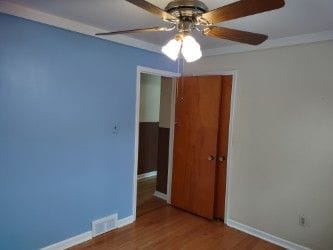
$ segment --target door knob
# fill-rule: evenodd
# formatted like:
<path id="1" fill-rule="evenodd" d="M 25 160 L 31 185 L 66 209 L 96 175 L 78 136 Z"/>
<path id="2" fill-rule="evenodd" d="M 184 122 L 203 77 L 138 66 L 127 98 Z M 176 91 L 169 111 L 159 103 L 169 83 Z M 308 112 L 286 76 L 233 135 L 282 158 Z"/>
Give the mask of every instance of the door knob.
<path id="1" fill-rule="evenodd" d="M 208 159 L 210 161 L 212 161 L 216 158 L 214 156 L 210 155 L 209 154 Z"/>
<path id="2" fill-rule="evenodd" d="M 223 156 L 219 156 L 218 159 L 219 162 L 224 162 L 226 158 Z"/>

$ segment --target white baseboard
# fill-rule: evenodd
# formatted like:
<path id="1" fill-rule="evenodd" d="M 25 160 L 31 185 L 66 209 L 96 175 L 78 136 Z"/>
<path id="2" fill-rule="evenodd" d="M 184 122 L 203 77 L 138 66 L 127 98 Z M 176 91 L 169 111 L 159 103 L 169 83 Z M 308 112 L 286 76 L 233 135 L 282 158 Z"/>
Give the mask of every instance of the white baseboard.
<path id="1" fill-rule="evenodd" d="M 67 239 L 62 241 L 48 246 L 43 248 L 40 249 L 42 250 L 63 250 L 74 246 L 82 243 L 91 239 L 92 239 L 92 232 L 90 231 L 83 233 Z"/>
<path id="2" fill-rule="evenodd" d="M 167 200 L 167 194 L 162 193 L 158 191 L 155 191 L 154 193 L 154 197 L 155 196 L 161 199 L 166 200 Z"/>
<path id="3" fill-rule="evenodd" d="M 41 248 L 41 250 L 64 250 L 66 249 L 82 243 L 84 242 L 92 239 L 92 232 L 90 231 L 83 233 L 67 239 L 57 243 Z M 117 228 L 121 228 L 121 227 L 125 226 L 134 222 L 134 216 L 132 215 L 118 220 L 117 224 Z"/>
<path id="4" fill-rule="evenodd" d="M 154 177 L 152 176 L 157 176 L 157 171 L 152 171 L 150 172 L 138 175 L 138 178 L 136 179 L 140 180 L 145 178 Z"/>
<path id="5" fill-rule="evenodd" d="M 134 216 L 132 215 L 127 217 L 126 217 L 118 220 L 117 224 L 117 228 L 120 228 L 130 224 L 134 222 L 135 220 L 134 221 Z"/>
<path id="6" fill-rule="evenodd" d="M 227 220 L 227 225 L 233 228 L 237 229 L 246 233 L 262 239 L 282 247 L 286 249 L 293 250 L 312 250 L 309 248 L 289 241 L 270 234 L 252 227 L 243 224 L 230 219 Z"/>

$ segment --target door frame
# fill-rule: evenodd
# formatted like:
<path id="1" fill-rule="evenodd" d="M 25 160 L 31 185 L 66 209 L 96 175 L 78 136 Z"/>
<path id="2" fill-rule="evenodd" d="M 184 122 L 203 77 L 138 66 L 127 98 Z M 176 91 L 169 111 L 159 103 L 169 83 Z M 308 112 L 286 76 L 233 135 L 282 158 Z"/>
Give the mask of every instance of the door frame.
<path id="1" fill-rule="evenodd" d="M 139 138 L 139 125 L 140 103 L 140 95 L 141 77 L 141 73 L 145 73 L 164 77 L 168 77 L 173 79 L 172 84 L 172 92 L 171 109 L 170 126 L 169 145 L 168 168 L 167 194 L 167 203 L 171 202 L 172 169 L 174 132 L 175 108 L 176 83 L 176 79 L 182 75 L 179 73 L 173 72 L 156 69 L 142 66 L 137 66 L 136 85 L 136 93 L 135 116 L 135 127 L 134 156 L 133 179 L 133 189 L 132 208 L 133 220 L 136 220 L 137 193 L 137 184 L 138 162 Z"/>
<path id="2" fill-rule="evenodd" d="M 187 74 L 183 76 L 198 76 L 219 75 L 223 76 L 228 75 L 232 75 L 233 78 L 232 83 L 232 89 L 231 98 L 229 127 L 228 140 L 227 168 L 226 181 L 225 207 L 224 224 L 228 224 L 229 217 L 230 213 L 230 207 L 229 203 L 231 195 L 230 196 L 231 190 L 231 180 L 233 165 L 233 144 L 234 132 L 235 116 L 237 108 L 238 86 L 238 70 L 222 70 L 218 71 L 200 71 L 194 74 Z"/>

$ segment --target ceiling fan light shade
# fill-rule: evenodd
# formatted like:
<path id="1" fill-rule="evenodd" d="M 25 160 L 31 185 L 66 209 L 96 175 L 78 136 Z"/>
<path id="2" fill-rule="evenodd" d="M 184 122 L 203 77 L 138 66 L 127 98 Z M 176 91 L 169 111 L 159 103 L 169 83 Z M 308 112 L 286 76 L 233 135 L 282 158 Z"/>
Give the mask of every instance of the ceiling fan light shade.
<path id="1" fill-rule="evenodd" d="M 201 58 L 202 57 L 202 53 L 200 45 L 192 36 L 188 35 L 183 38 L 182 50 L 182 54 L 187 62 L 193 62 Z"/>
<path id="2" fill-rule="evenodd" d="M 171 59 L 175 61 L 177 60 L 181 47 L 182 43 L 180 40 L 172 39 L 166 45 L 162 47 L 162 52 Z"/>

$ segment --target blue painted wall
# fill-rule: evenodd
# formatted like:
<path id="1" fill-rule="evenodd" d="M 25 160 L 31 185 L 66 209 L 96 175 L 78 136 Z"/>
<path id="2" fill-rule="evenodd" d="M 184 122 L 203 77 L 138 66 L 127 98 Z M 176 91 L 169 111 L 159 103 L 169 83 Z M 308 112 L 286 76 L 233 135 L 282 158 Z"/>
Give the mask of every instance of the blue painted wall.
<path id="1" fill-rule="evenodd" d="M 131 215 L 134 142 L 136 65 L 141 65 L 171 71 L 177 71 L 177 65 L 161 55 L 29 21 L 0 13 L 0 171 L 0 249 L 34 249 L 51 244 L 90 230 L 91 221 L 116 212 L 123 218 Z M 119 135 L 112 134 L 112 122 L 118 122 L 120 126 Z"/>

